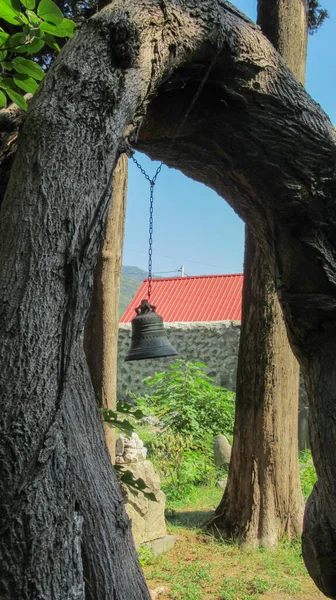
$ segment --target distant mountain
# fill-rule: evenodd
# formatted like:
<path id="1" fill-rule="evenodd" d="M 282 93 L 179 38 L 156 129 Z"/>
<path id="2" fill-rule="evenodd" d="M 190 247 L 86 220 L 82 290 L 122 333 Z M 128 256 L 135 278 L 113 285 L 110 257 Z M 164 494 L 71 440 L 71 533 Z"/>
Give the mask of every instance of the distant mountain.
<path id="1" fill-rule="evenodd" d="M 141 269 L 135 266 L 122 266 L 122 275 L 127 277 L 141 282 L 148 277 L 148 272 Z"/>
<path id="2" fill-rule="evenodd" d="M 138 290 L 143 280 L 147 278 L 148 274 L 147 272 L 135 266 L 122 266 L 122 270 L 120 286 L 119 314 L 120 318 L 130 303 L 132 299 Z"/>
<path id="3" fill-rule="evenodd" d="M 119 316 L 120 318 L 130 303 L 132 299 L 138 290 L 140 286 L 144 279 L 147 279 L 149 273 L 135 266 L 122 266 L 122 270 L 120 286 Z M 154 273 L 152 277 L 158 277 Z"/>

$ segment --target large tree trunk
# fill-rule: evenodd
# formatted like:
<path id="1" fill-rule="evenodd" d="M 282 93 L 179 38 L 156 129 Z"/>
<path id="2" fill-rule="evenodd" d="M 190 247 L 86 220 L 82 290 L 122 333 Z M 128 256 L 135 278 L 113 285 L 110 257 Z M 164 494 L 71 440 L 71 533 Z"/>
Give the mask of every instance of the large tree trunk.
<path id="1" fill-rule="evenodd" d="M 214 522 L 225 536 L 237 539 L 250 545 L 270 547 L 276 545 L 282 536 L 295 537 L 302 532 L 303 504 L 298 467 L 297 422 L 298 367 L 290 349 L 280 307 L 264 256 L 254 241 L 252 235 L 247 232 L 245 244 L 244 283 L 241 339 L 239 349 L 235 430 L 228 483 L 222 501 L 216 510 Z"/>
<path id="2" fill-rule="evenodd" d="M 93 293 L 88 318 L 86 322 L 84 341 L 84 347 L 97 400 L 99 406 L 116 411 L 116 390 L 118 339 L 120 283 L 121 274 L 127 190 L 128 156 L 123 154 L 116 165 L 113 176 L 113 196 L 107 219 L 105 234 L 100 250 L 95 271 Z M 106 426 L 105 430 L 108 449 L 113 463 L 115 459 L 115 430 Z"/>
<path id="3" fill-rule="evenodd" d="M 115 168 L 113 178 L 113 196 L 108 214 L 104 239 L 101 245 L 94 274 L 93 293 L 88 317 L 86 322 L 84 336 L 84 347 L 93 384 L 99 406 L 116 411 L 117 367 L 120 285 L 124 236 L 126 205 L 128 169 L 128 157 L 124 153 L 120 158 Z M 115 429 L 104 424 L 107 445 L 112 463 L 115 463 L 115 448 L 116 438 Z M 105 0 L 98 0 L 98 10 L 102 10 L 110 2 Z"/>
<path id="4" fill-rule="evenodd" d="M 243 310 L 237 378 L 236 415 L 235 431 L 228 483 L 221 502 L 216 511 L 215 524 L 230 537 L 235 537 L 252 545 L 274 546 L 282 536 L 294 537 L 302 533 L 303 500 L 300 483 L 298 460 L 298 417 L 299 365 L 289 345 L 286 328 L 273 279 L 266 258 L 257 246 L 258 242 L 247 226 L 246 233 L 243 297 Z M 307 9 L 303 0 L 258 0 L 258 22 L 267 36 L 302 84 L 305 78 L 307 35 L 308 30 Z"/>
<path id="5" fill-rule="evenodd" d="M 311 500 L 312 529 L 307 529 L 305 551 L 315 557 L 321 571 L 311 571 L 331 597 L 336 597 L 330 566 L 330 552 L 335 550 L 336 517 L 335 512 L 336 466 L 331 457 L 336 434 L 335 363 L 332 359 L 336 296 L 335 132 L 328 118 L 304 91 L 257 27 L 230 4 L 208 0 L 171 0 L 157 3 L 152 0 L 117 0 L 83 26 L 63 49 L 32 102 L 20 135 L 20 142 L 0 215 L 0 303 L 1 319 L 0 342 L 0 507 L 1 523 L 0 554 L 0 595 L 3 600 L 34 598 L 105 600 L 148 600 L 149 596 L 137 563 L 129 525 L 106 446 L 103 430 L 82 346 L 83 329 L 90 302 L 93 272 L 107 212 L 114 166 L 128 143 L 210 186 L 230 202 L 258 238 L 279 290 L 292 345 L 305 370 L 314 418 L 312 441 L 320 480 Z M 212 60 L 212 68 L 182 130 L 175 131 Z"/>
<path id="6" fill-rule="evenodd" d="M 283 58 L 298 80 L 304 85 L 306 73 L 307 42 L 308 36 L 308 4 L 309 0 L 258 0 L 258 14 L 257 21 L 263 32 Z"/>

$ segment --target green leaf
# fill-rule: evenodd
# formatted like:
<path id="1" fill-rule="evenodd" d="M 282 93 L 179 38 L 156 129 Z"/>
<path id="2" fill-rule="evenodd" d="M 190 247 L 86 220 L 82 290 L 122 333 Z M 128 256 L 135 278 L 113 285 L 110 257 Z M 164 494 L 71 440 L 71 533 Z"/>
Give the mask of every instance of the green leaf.
<path id="1" fill-rule="evenodd" d="M 46 33 L 45 32 L 44 38 L 43 38 L 48 46 L 53 49 L 59 52 L 60 51 L 60 47 L 56 41 L 53 35 Z"/>
<path id="2" fill-rule="evenodd" d="M 4 47 L 3 46 L 8 38 L 9 38 L 9 34 L 4 32 L 3 30 L 0 30 L 0 47 Z"/>
<path id="3" fill-rule="evenodd" d="M 7 40 L 4 47 L 7 48 L 13 48 L 22 44 L 26 41 L 26 35 L 22 33 L 17 33 L 15 34 L 10 36 Z"/>
<path id="4" fill-rule="evenodd" d="M 19 0 L 3 0 L 6 5 L 8 6 L 17 13 L 21 13 L 21 5 Z"/>
<path id="5" fill-rule="evenodd" d="M 36 4 L 35 0 L 20 0 L 23 5 L 24 5 L 26 9 L 30 9 L 34 10 Z"/>
<path id="6" fill-rule="evenodd" d="M 0 77 L 0 87 L 6 90 L 11 89 L 16 86 L 15 85 L 12 78 L 6 77 Z"/>
<path id="7" fill-rule="evenodd" d="M 19 93 L 14 90 L 10 89 L 7 89 L 6 92 L 10 99 L 18 106 L 25 111 L 27 110 L 27 104 L 25 98 Z"/>
<path id="8" fill-rule="evenodd" d="M 17 57 L 13 59 L 14 69 L 19 73 L 25 74 L 30 76 L 38 80 L 42 80 L 45 74 L 42 68 L 38 64 L 31 60 L 21 57 Z"/>
<path id="9" fill-rule="evenodd" d="M 8 71 L 12 71 L 14 67 L 14 65 L 12 61 L 6 61 L 2 62 L 2 67 L 3 69 Z"/>
<path id="10" fill-rule="evenodd" d="M 7 101 L 6 97 L 4 93 L 0 91 L 0 107 L 2 108 L 6 107 L 7 103 Z"/>
<path id="11" fill-rule="evenodd" d="M 64 17 L 61 11 L 55 3 L 51 0 L 41 0 L 38 6 L 37 13 L 39 17 L 45 21 L 52 23 L 55 25 L 59 25 L 63 22 Z"/>
<path id="12" fill-rule="evenodd" d="M 15 51 L 18 53 L 22 53 L 35 54 L 41 50 L 44 46 L 45 45 L 45 41 L 44 40 L 39 38 L 35 38 L 30 42 L 24 45 L 20 46 L 17 47 Z"/>
<path id="13" fill-rule="evenodd" d="M 21 24 L 21 13 L 14 8 L 11 3 L 10 3 L 6 0 L 0 0 L 0 12 L 1 18 L 8 22 L 9 23 L 17 26 Z"/>
<path id="14" fill-rule="evenodd" d="M 26 92 L 33 94 L 35 93 L 38 88 L 38 85 L 36 81 L 32 78 L 26 75 L 20 74 L 18 74 L 14 76 L 14 81 L 17 86 Z"/>
<path id="15" fill-rule="evenodd" d="M 35 13 L 36 12 L 30 11 L 32 10 L 28 10 L 26 11 L 26 15 L 28 18 L 29 22 L 35 25 L 39 25 L 41 21 L 40 20 Z"/>
<path id="16" fill-rule="evenodd" d="M 63 19 L 62 23 L 56 26 L 46 22 L 41 23 L 40 29 L 44 32 L 55 36 L 56 37 L 73 37 L 74 28 L 76 27 L 75 23 L 67 19 Z"/>

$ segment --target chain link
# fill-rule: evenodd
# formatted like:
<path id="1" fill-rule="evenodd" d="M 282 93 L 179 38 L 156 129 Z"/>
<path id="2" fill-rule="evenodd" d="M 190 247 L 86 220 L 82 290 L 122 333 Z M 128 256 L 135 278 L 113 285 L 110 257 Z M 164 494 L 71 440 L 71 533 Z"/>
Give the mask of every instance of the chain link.
<path id="1" fill-rule="evenodd" d="M 152 256 L 153 234 L 153 211 L 154 189 L 155 184 L 152 180 L 150 187 L 150 199 L 149 222 L 149 240 L 148 263 L 148 286 L 147 299 L 149 300 L 151 295 L 152 281 Z"/>
<path id="2" fill-rule="evenodd" d="M 161 162 L 156 171 L 152 179 L 150 177 L 143 168 L 137 160 L 132 156 L 133 161 L 149 183 L 150 183 L 150 197 L 149 220 L 149 240 L 148 263 L 148 283 L 147 300 L 149 301 L 151 295 L 152 285 L 152 273 L 153 235 L 153 211 L 154 193 L 154 189 L 156 182 L 158 176 L 164 164 Z"/>

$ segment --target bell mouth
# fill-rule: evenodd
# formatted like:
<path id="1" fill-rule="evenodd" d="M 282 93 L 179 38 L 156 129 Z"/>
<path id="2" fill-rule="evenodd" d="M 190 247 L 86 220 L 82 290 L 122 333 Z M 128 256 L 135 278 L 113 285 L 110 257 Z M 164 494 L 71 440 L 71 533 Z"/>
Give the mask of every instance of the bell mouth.
<path id="1" fill-rule="evenodd" d="M 156 338 L 145 339 L 139 338 L 135 340 L 132 339 L 131 347 L 127 355 L 124 360 L 126 362 L 130 361 L 160 358 L 175 356 L 178 354 L 177 352 L 165 336 L 155 337 Z"/>

